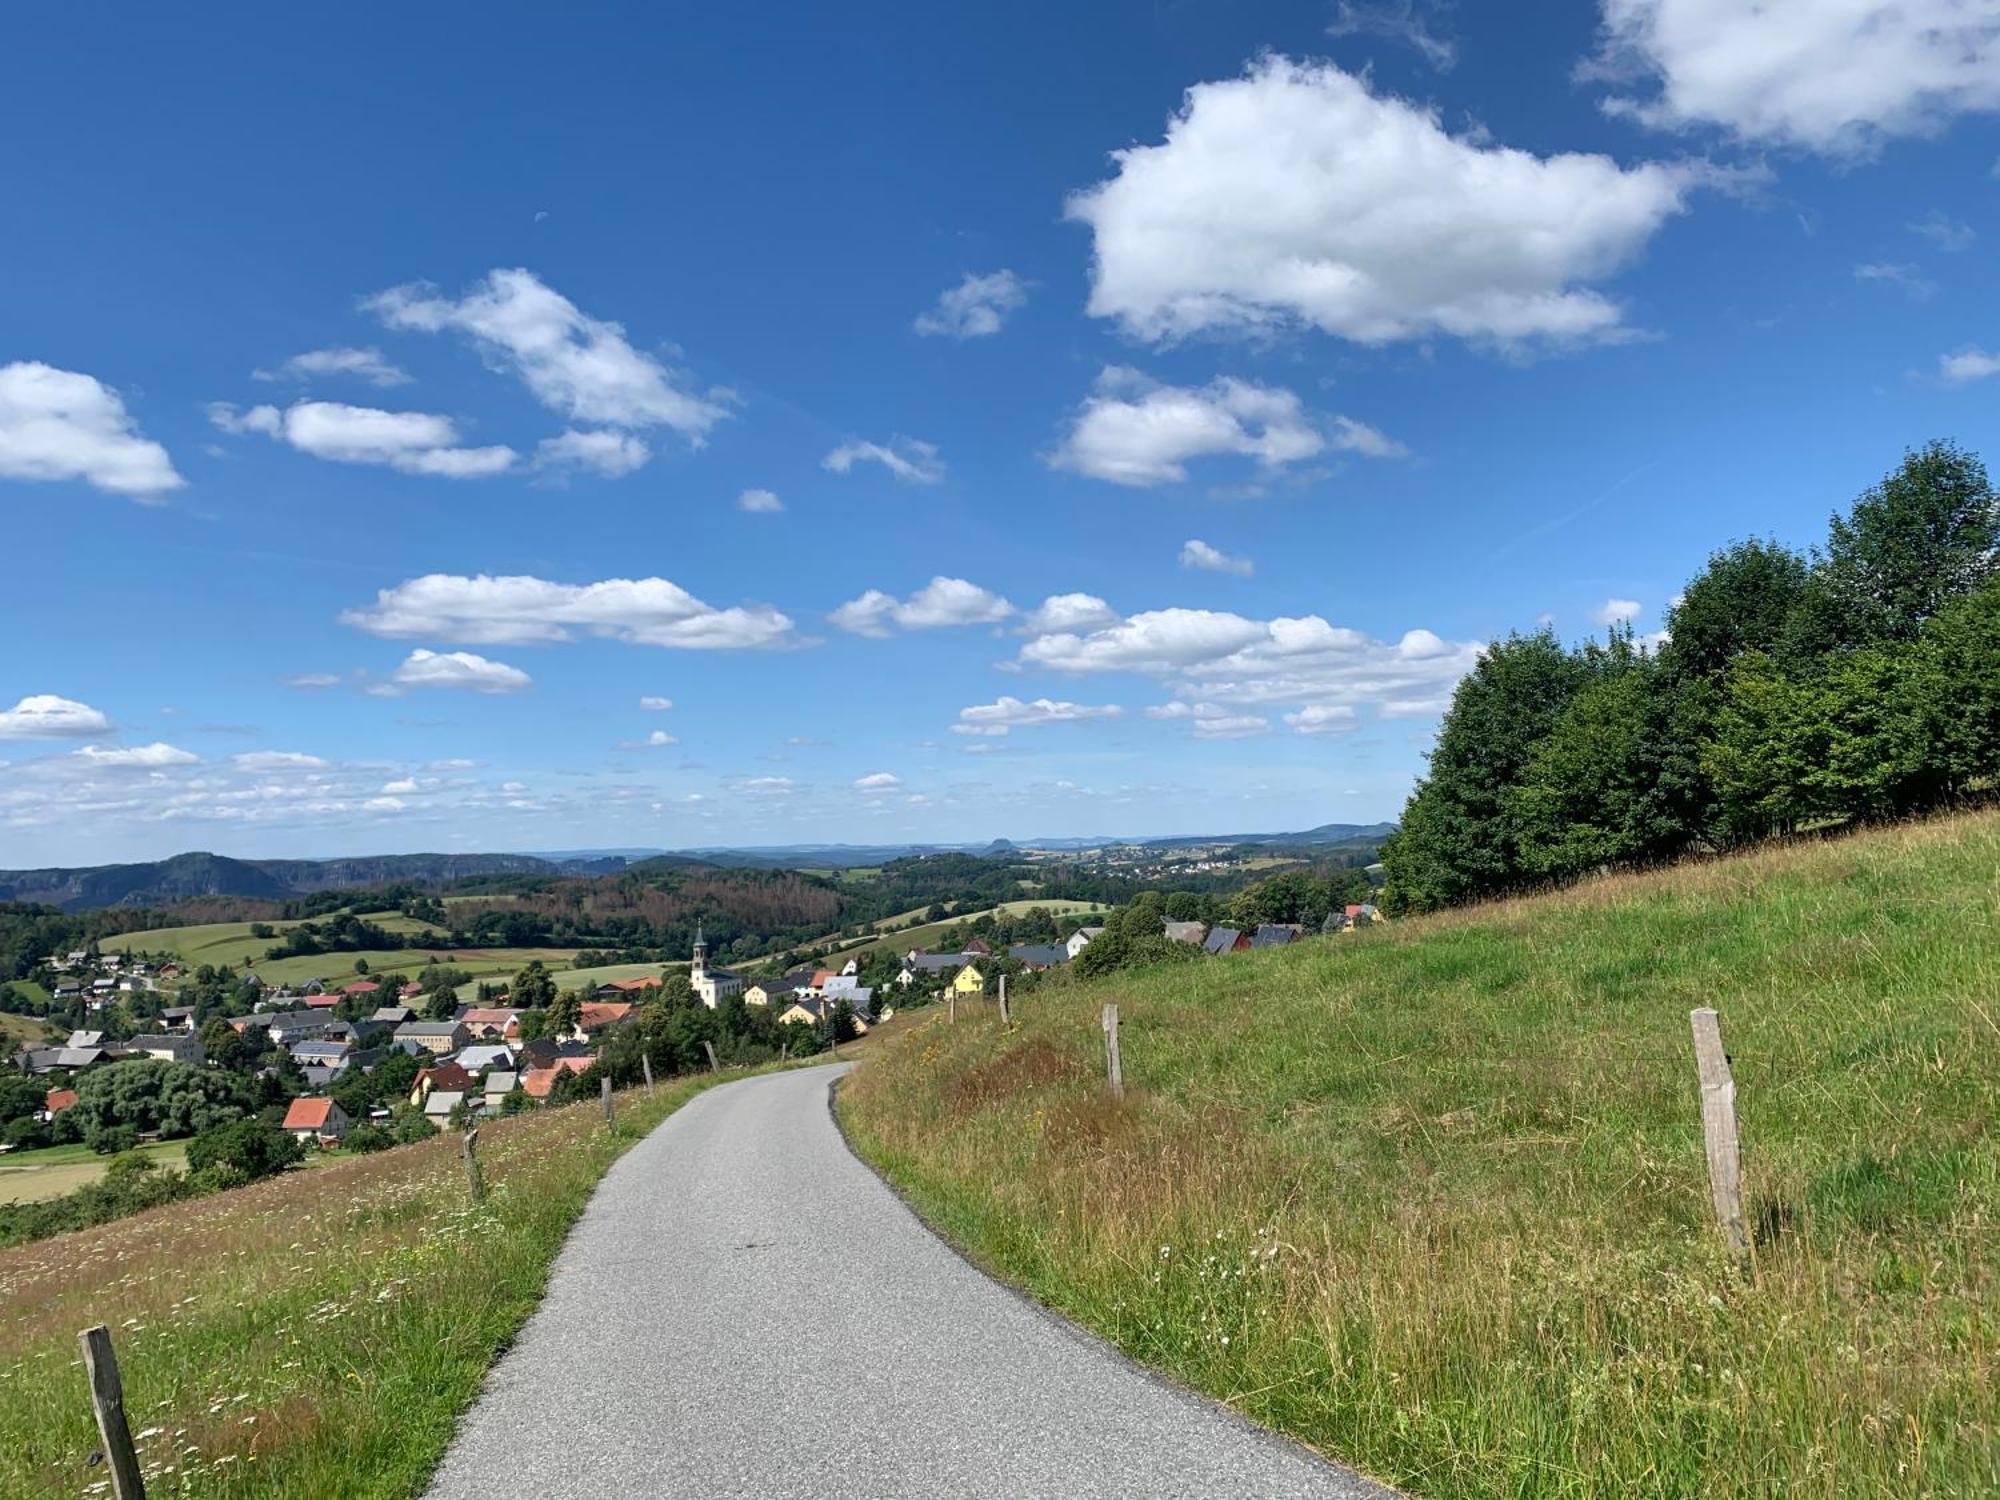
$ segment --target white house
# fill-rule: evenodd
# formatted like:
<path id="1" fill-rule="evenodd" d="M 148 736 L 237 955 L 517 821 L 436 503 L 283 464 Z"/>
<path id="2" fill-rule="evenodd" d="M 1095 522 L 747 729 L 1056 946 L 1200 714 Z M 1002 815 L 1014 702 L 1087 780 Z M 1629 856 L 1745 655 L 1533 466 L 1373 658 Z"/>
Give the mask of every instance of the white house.
<path id="1" fill-rule="evenodd" d="M 1075 959 L 1092 940 L 1103 931 L 1103 926 L 1083 926 L 1070 936 L 1065 945 L 1066 952 L 1071 960 Z"/>

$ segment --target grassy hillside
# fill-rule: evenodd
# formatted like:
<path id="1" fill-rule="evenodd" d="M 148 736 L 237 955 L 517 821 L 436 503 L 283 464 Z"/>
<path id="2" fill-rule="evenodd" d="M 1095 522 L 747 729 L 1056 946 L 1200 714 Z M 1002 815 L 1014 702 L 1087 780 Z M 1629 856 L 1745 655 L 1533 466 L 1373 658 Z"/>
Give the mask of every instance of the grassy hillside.
<path id="1" fill-rule="evenodd" d="M 8 1057 L 21 1048 L 43 1045 L 48 1030 L 39 1018 L 0 1012 L 0 1060 Z"/>
<path id="2" fill-rule="evenodd" d="M 996 1271 L 1145 1360 L 1265 1422 L 1426 1496 L 1970 1495 L 2000 1493 L 2000 923 L 2000 816 L 1985 814 L 1636 877 L 1275 950 L 1023 994 L 1008 1032 L 986 1008 L 916 1021 L 842 1088 L 841 1111 L 858 1146 L 947 1234 Z M 1736 1067 L 1746 1170 L 1761 1231 L 1753 1274 L 1738 1275 L 1721 1249 L 1708 1202 L 1687 1011 L 1714 1004 Z M 1119 1003 L 1128 1100 L 1106 1100 L 1099 1009 Z"/>
<path id="3" fill-rule="evenodd" d="M 538 1301 L 554 1254 L 602 1173 L 622 1150 L 709 1081 L 694 1078 L 620 1096 L 618 1135 L 607 1132 L 595 1102 L 486 1124 L 479 1137 L 490 1193 L 483 1207 L 469 1204 L 456 1136 L 336 1163 L 0 1254 L 0 1496 L 84 1495 L 105 1472 L 86 1463 L 98 1445 L 75 1335 L 97 1321 L 111 1326 L 151 1494 L 199 1496 L 206 1500 L 411 1496 L 418 1493 L 489 1366 Z"/>
<path id="4" fill-rule="evenodd" d="M 263 960 L 278 939 L 252 936 L 250 922 L 230 922 L 139 930 L 104 938 L 99 947 L 106 952 L 170 954 L 191 967 L 206 964 L 238 970 L 254 959 L 260 972 L 273 973 L 290 961 Z M 366 921 L 393 934 L 409 936 L 417 945 L 430 941 L 447 944 L 447 935 L 440 929 L 393 910 L 356 913 Z M 355 956 L 368 956 L 374 965 L 374 955 L 328 955 L 313 961 L 325 965 L 344 957 L 347 963 L 316 973 L 350 969 Z M 295 921 L 276 920 L 267 924 L 279 935 L 300 924 Z M 397 963 L 378 967 L 398 967 L 407 953 L 383 955 L 399 959 Z"/>
<path id="5" fill-rule="evenodd" d="M 1045 908 L 1056 916 L 1101 912 L 1110 909 L 1099 903 L 1076 900 L 1028 898 L 955 913 L 943 923 L 924 923 L 920 920 L 928 908 L 921 908 L 876 923 L 877 938 L 857 939 L 837 950 L 842 958 L 863 956 L 879 949 L 888 949 L 900 954 L 914 948 L 928 948 L 949 929 L 984 915 L 1019 915 L 1037 907 Z M 821 941 L 838 941 L 835 937 Z"/>

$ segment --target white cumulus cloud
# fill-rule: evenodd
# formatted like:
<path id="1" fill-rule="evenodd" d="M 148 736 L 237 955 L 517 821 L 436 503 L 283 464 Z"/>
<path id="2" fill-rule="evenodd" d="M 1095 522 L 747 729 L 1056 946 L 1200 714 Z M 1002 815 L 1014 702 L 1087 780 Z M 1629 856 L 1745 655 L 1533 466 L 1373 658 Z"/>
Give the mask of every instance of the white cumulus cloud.
<path id="1" fill-rule="evenodd" d="M 959 339 L 988 336 L 999 333 L 1007 315 L 1026 304 L 1027 288 L 1011 270 L 1004 269 L 985 275 L 966 274 L 960 284 L 941 293 L 933 307 L 915 319 L 915 331 L 921 335 L 946 336 Z"/>
<path id="2" fill-rule="evenodd" d="M 1317 455 L 1327 443 L 1294 392 L 1224 376 L 1199 389 L 1161 384 L 1128 367 L 1106 366 L 1049 460 L 1054 466 L 1127 486 L 1150 486 L 1186 480 L 1189 460 L 1222 455 L 1248 456 L 1269 470 Z"/>
<path id="3" fill-rule="evenodd" d="M 824 468 L 834 473 L 849 474 L 857 463 L 873 463 L 881 465 L 900 481 L 926 485 L 941 482 L 947 471 L 939 457 L 936 445 L 916 439 L 896 436 L 887 445 L 852 439 L 831 450 L 822 461 Z"/>
<path id="4" fill-rule="evenodd" d="M 1225 573 L 1247 578 L 1254 575 L 1254 565 L 1249 559 L 1230 555 L 1202 540 L 1190 539 L 1184 543 L 1179 555 L 1180 565 L 1185 568 Z"/>
<path id="5" fill-rule="evenodd" d="M 111 732 L 111 722 L 102 712 L 84 703 L 50 694 L 24 695 L 11 710 L 0 711 L 0 740 L 30 740 L 76 738 Z"/>
<path id="6" fill-rule="evenodd" d="M 1601 626 L 1628 624 L 1642 614 L 1643 606 L 1639 601 L 1619 598 L 1611 598 L 1604 601 L 1592 614 L 1592 618 Z"/>
<path id="7" fill-rule="evenodd" d="M 2000 354 L 1991 353 L 1979 348 L 1969 348 L 1954 354 L 1940 356 L 1940 377 L 1950 384 L 1963 384 L 1988 378 L 2000 373 Z"/>
<path id="8" fill-rule="evenodd" d="M 901 778 L 892 773 L 878 772 L 862 776 L 855 780 L 853 785 L 856 790 L 867 792 L 887 792 L 896 790 L 902 785 Z"/>
<path id="9" fill-rule="evenodd" d="M 333 375 L 350 376 L 384 388 L 410 383 L 411 377 L 403 370 L 386 359 L 380 350 L 372 347 L 334 347 L 301 353 L 284 361 L 273 370 L 253 371 L 253 378 L 268 382 L 287 380 L 303 381 L 318 376 Z"/>
<path id="10" fill-rule="evenodd" d="M 163 742 L 155 742 L 147 745 L 115 748 L 87 745 L 74 752 L 75 757 L 94 765 L 117 768 L 145 768 L 149 769 L 196 764 L 200 758 L 192 753 Z"/>
<path id="11" fill-rule="evenodd" d="M 772 490 L 760 488 L 744 489 L 738 496 L 737 507 L 744 512 L 755 514 L 773 514 L 782 512 L 785 508 L 779 496 Z"/>
<path id="12" fill-rule="evenodd" d="M 662 696 L 655 696 L 650 695 L 639 698 L 639 707 L 643 710 L 651 712 L 661 712 L 673 709 L 674 704 L 672 699 Z"/>
<path id="13" fill-rule="evenodd" d="M 164 447 L 140 434 L 117 391 L 90 376 L 30 360 L 0 365 L 0 478 L 30 481 L 83 480 L 98 489 L 145 502 L 185 486 Z"/>
<path id="14" fill-rule="evenodd" d="M 1070 198 L 1068 213 L 1094 233 L 1095 270 L 1088 310 L 1154 342 L 1207 332 L 1255 333 L 1303 325 L 1371 346 L 1442 334 L 1503 345 L 1600 341 L 1626 333 L 1621 308 L 1595 287 L 1633 259 L 1705 174 L 1703 169 L 1649 163 L 1626 169 L 1605 155 L 1566 153 L 1544 157 L 1446 131 L 1434 110 L 1373 92 L 1367 80 L 1335 67 L 1269 55 L 1236 78 L 1191 87 L 1163 142 L 1118 150 L 1116 176 Z"/>
<path id="15" fill-rule="evenodd" d="M 256 433 L 278 439 L 313 457 L 332 462 L 388 466 L 404 473 L 450 478 L 480 478 L 503 472 L 515 463 L 517 455 L 509 446 L 461 447 L 456 426 L 449 417 L 422 412 L 397 412 L 324 401 L 301 401 L 284 410 L 264 404 L 242 412 L 229 403 L 213 403 L 208 410 L 211 422 L 221 430 L 236 435 Z"/>
<path id="16" fill-rule="evenodd" d="M 302 752 L 270 751 L 243 752 L 231 757 L 233 764 L 241 769 L 253 771 L 267 771 L 285 769 L 323 769 L 329 764 L 323 758 Z"/>
<path id="17" fill-rule="evenodd" d="M 419 688 L 469 689 L 484 694 L 506 694 L 521 691 L 532 684 L 527 673 L 506 664 L 463 651 L 442 653 L 417 648 L 397 669 L 389 681 L 398 689 Z"/>
<path id="18" fill-rule="evenodd" d="M 833 610 L 828 618 L 836 626 L 851 633 L 877 638 L 888 636 L 892 627 L 915 630 L 1001 622 L 1015 613 L 1014 606 L 1003 597 L 963 579 L 938 576 L 906 600 L 899 600 L 884 591 L 871 589 Z"/>
<path id="19" fill-rule="evenodd" d="M 392 328 L 432 332 L 452 330 L 470 337 L 484 355 L 515 373 L 544 405 L 573 421 L 627 429 L 668 427 L 698 447 L 711 428 L 727 416 L 732 398 L 727 391 L 697 392 L 653 356 L 633 347 L 620 324 L 591 317 L 526 269 L 496 269 L 459 300 L 439 295 L 434 287 L 410 283 L 364 299 L 363 305 Z"/>
<path id="20" fill-rule="evenodd" d="M 1241 709 L 1281 704 L 1374 709 L 1383 718 L 1434 713 L 1485 648 L 1481 642 L 1451 642 L 1426 629 L 1412 629 L 1392 643 L 1314 616 L 1258 620 L 1222 611 L 1169 608 L 1120 617 L 1108 624 L 1036 635 L 1021 646 L 1017 666 L 1075 674 L 1130 673 L 1151 677 L 1169 686 L 1189 708 L 1203 704 Z"/>
<path id="21" fill-rule="evenodd" d="M 1601 0 L 1602 47 L 1588 74 L 1644 83 L 1646 90 L 1607 99 L 1607 110 L 1659 128 L 1716 127 L 1747 143 L 1804 148 L 1837 156 L 1867 155 L 1889 138 L 1936 134 L 1955 116 L 2000 109 L 2000 4 L 1993 0 L 1642 0 Z"/>
<path id="22" fill-rule="evenodd" d="M 555 437 L 544 439 L 537 446 L 535 463 L 540 469 L 589 470 L 607 477 L 621 477 L 643 467 L 651 458 L 651 450 L 644 440 L 631 434 L 610 430 L 586 430 L 570 429 Z"/>
<path id="23" fill-rule="evenodd" d="M 991 704 L 968 706 L 960 711 L 959 722 L 951 726 L 954 733 L 977 736 L 1006 736 L 1012 729 L 1058 723 L 1068 723 L 1121 717 L 1125 710 L 1117 704 L 1091 705 L 1040 698 L 1030 701 L 1004 695 Z"/>
<path id="24" fill-rule="evenodd" d="M 561 643 L 583 633 L 637 644 L 682 649 L 735 649 L 794 645 L 793 621 L 766 605 L 716 609 L 664 578 L 615 579 L 584 585 L 563 584 L 535 577 L 431 574 L 379 591 L 373 606 L 343 612 L 341 623 L 384 637 L 432 637 L 467 644 Z"/>

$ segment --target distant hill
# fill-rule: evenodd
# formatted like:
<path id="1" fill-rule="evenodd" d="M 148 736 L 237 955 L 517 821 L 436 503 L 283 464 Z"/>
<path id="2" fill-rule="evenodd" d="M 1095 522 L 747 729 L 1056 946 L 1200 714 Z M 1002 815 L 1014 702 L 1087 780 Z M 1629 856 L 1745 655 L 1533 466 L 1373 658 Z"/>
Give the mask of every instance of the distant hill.
<path id="1" fill-rule="evenodd" d="M 1076 851 L 1111 845 L 1158 847 L 1190 844 L 1275 846 L 1290 849 L 1380 841 L 1395 824 L 1327 824 L 1299 832 L 1184 835 L 1136 838 L 1062 838 L 959 844 L 721 846 L 670 851 L 640 849 L 574 850 L 544 853 L 412 854 L 320 859 L 246 860 L 205 852 L 188 853 L 157 861 L 89 867 L 0 871 L 0 901 L 37 902 L 73 912 L 110 907 L 152 907 L 217 897 L 280 901 L 322 891 L 400 882 L 435 885 L 475 876 L 524 875 L 599 877 L 629 870 L 641 873 L 704 868 L 768 870 L 850 869 L 877 866 L 910 856 L 966 853 L 1006 857 L 1025 850 Z"/>
<path id="2" fill-rule="evenodd" d="M 411 854 L 316 860 L 244 860 L 198 851 L 152 862 L 80 868 L 0 871 L 0 900 L 35 902 L 73 911 L 110 907 L 148 907 L 213 897 L 281 900 L 325 890 L 402 881 L 433 885 L 475 875 L 569 873 L 569 867 L 530 856 L 507 854 Z"/>

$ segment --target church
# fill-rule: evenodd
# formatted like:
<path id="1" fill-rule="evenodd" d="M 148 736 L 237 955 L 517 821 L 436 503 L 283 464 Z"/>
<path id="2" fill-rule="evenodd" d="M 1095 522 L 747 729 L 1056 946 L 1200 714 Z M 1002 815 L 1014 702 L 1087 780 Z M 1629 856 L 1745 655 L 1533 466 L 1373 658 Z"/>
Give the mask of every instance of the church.
<path id="1" fill-rule="evenodd" d="M 707 964 L 707 945 L 698 922 L 689 976 L 691 986 L 696 996 L 710 1009 L 715 1009 L 724 998 L 741 992 L 745 984 L 740 976 L 723 969 L 710 969 Z"/>

